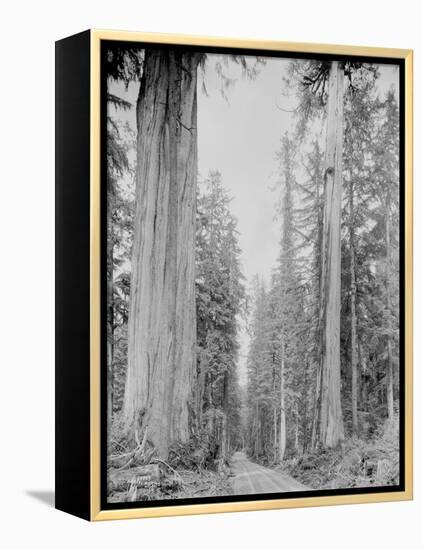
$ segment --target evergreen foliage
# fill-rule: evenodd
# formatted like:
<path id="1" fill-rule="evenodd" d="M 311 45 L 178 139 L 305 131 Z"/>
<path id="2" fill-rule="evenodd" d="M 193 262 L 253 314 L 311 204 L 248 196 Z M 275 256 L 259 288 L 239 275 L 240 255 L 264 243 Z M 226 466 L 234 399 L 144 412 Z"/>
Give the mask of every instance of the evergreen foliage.
<path id="1" fill-rule="evenodd" d="M 344 449 L 330 451 L 342 471 L 352 453 L 365 461 L 368 454 L 382 459 L 387 440 L 398 443 L 399 355 L 399 231 L 399 115 L 397 102 L 393 89 L 381 98 L 377 91 L 378 71 L 373 66 L 358 64 L 345 67 L 347 82 L 344 101 L 343 193 L 341 242 L 342 250 L 341 295 L 341 400 L 347 440 Z M 324 121 L 326 75 L 324 63 L 295 61 L 291 64 L 285 84 L 298 93 L 297 126 L 292 136 L 284 135 L 279 153 L 281 206 L 278 211 L 281 234 L 280 254 L 268 290 L 262 281 L 256 280 L 248 365 L 248 451 L 250 456 L 267 464 L 280 462 L 277 439 L 281 429 L 281 411 L 284 407 L 287 443 L 284 467 L 305 483 L 321 487 L 322 479 L 313 478 L 313 468 L 322 473 L 326 466 L 316 434 L 318 427 L 319 319 L 322 205 L 323 199 L 323 152 L 318 130 Z M 285 351 L 284 396 L 280 396 L 281 348 Z M 355 401 L 352 393 L 353 367 L 353 345 L 356 353 L 357 391 Z M 390 458 L 389 484 L 398 479 L 398 463 Z M 326 480 L 322 486 L 345 486 L 346 478 L 339 474 L 337 479 Z M 361 485 L 350 472 L 347 486 Z M 367 482 L 379 484 L 375 469 Z M 353 426 L 354 402 L 357 416 L 357 427 Z M 357 328 L 353 342 L 352 322 Z M 306 136 L 306 128 L 316 130 Z M 320 466 L 314 461 L 323 457 Z"/>

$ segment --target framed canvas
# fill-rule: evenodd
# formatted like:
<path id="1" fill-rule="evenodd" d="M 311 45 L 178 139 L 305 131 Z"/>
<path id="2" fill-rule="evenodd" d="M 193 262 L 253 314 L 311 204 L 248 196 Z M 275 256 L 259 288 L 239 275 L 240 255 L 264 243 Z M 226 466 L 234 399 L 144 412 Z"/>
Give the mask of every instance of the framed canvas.
<path id="1" fill-rule="evenodd" d="M 412 499 L 412 52 L 408 50 L 259 41 L 92 30 L 56 42 L 56 508 L 89 520 L 100 520 Z"/>

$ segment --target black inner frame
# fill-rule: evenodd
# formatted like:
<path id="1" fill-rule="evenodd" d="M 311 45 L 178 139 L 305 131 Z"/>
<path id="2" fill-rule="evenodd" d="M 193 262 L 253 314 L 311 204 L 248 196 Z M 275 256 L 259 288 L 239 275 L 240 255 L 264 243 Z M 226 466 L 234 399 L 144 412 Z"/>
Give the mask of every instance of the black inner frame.
<path id="1" fill-rule="evenodd" d="M 100 316 L 101 329 L 100 376 L 101 440 L 100 463 L 100 496 L 101 510 L 148 508 L 202 504 L 273 500 L 287 500 L 299 498 L 401 492 L 405 491 L 405 321 L 406 317 L 405 290 L 405 59 L 346 55 L 318 54 L 237 48 L 195 46 L 108 40 L 101 40 L 100 46 L 101 112 L 101 183 L 100 187 L 101 229 L 101 263 L 100 288 L 101 293 Z M 400 358 L 399 372 L 400 450 L 400 483 L 394 486 L 315 490 L 281 493 L 257 494 L 171 499 L 115 503 L 107 503 L 107 337 L 105 312 L 107 308 L 107 221 L 105 213 L 107 212 L 107 161 L 106 157 L 107 129 L 106 119 L 107 111 L 107 78 L 105 66 L 105 53 L 108 45 L 130 48 L 149 49 L 166 49 L 201 52 L 212 54 L 240 55 L 279 58 L 332 60 L 362 62 L 379 64 L 398 65 L 399 72 L 400 153 L 399 157 L 400 171 L 399 205 L 400 215 L 400 242 L 399 246 L 400 264 L 400 298 L 399 302 L 400 320 L 399 354 Z"/>

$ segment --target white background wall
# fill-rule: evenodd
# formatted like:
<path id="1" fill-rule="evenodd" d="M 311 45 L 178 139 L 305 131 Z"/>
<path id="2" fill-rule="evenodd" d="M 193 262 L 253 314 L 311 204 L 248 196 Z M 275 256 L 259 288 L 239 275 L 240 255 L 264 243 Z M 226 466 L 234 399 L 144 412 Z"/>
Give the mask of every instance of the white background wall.
<path id="1" fill-rule="evenodd" d="M 421 548 L 423 512 L 421 475 L 423 419 L 421 362 L 422 358 L 419 315 L 422 303 L 422 266 L 421 241 L 423 229 L 421 178 L 422 170 L 422 29 L 417 0 L 355 0 L 347 3 L 340 0 L 266 0 L 237 2 L 228 0 L 164 0 L 147 2 L 129 0 L 15 1 L 1 3 L 0 94 L 0 137 L 1 141 L 0 184 L 0 340 L 0 509 L 0 544 L 5 548 L 140 548 L 263 549 L 267 547 L 327 549 Z M 54 441 L 53 375 L 54 371 L 54 194 L 54 40 L 91 27 L 243 37 L 248 38 L 399 47 L 415 49 L 415 305 L 415 501 L 411 502 L 163 519 L 112 522 L 92 525 L 57 511 L 30 494 L 35 491 L 48 492 L 53 491 Z"/>

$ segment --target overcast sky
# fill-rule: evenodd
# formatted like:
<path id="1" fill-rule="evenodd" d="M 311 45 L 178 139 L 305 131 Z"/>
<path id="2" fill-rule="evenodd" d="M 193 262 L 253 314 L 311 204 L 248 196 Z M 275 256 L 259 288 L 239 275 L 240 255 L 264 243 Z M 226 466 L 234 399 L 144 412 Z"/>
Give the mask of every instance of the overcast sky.
<path id="1" fill-rule="evenodd" d="M 282 82 L 286 61 L 270 59 L 253 81 L 242 76 L 239 66 L 231 63 L 225 71 L 237 81 L 226 92 L 226 99 L 221 96 L 222 85 L 213 67 L 215 59 L 210 55 L 205 79 L 208 96 L 199 90 L 198 113 L 199 173 L 204 178 L 211 168 L 221 171 L 223 183 L 233 198 L 231 209 L 237 218 L 244 274 L 249 281 L 256 273 L 267 275 L 275 262 L 279 237 L 278 227 L 274 222 L 276 193 L 272 190 L 278 178 L 275 156 L 282 135 L 290 126 L 290 115 L 276 108 L 281 98 Z"/>

